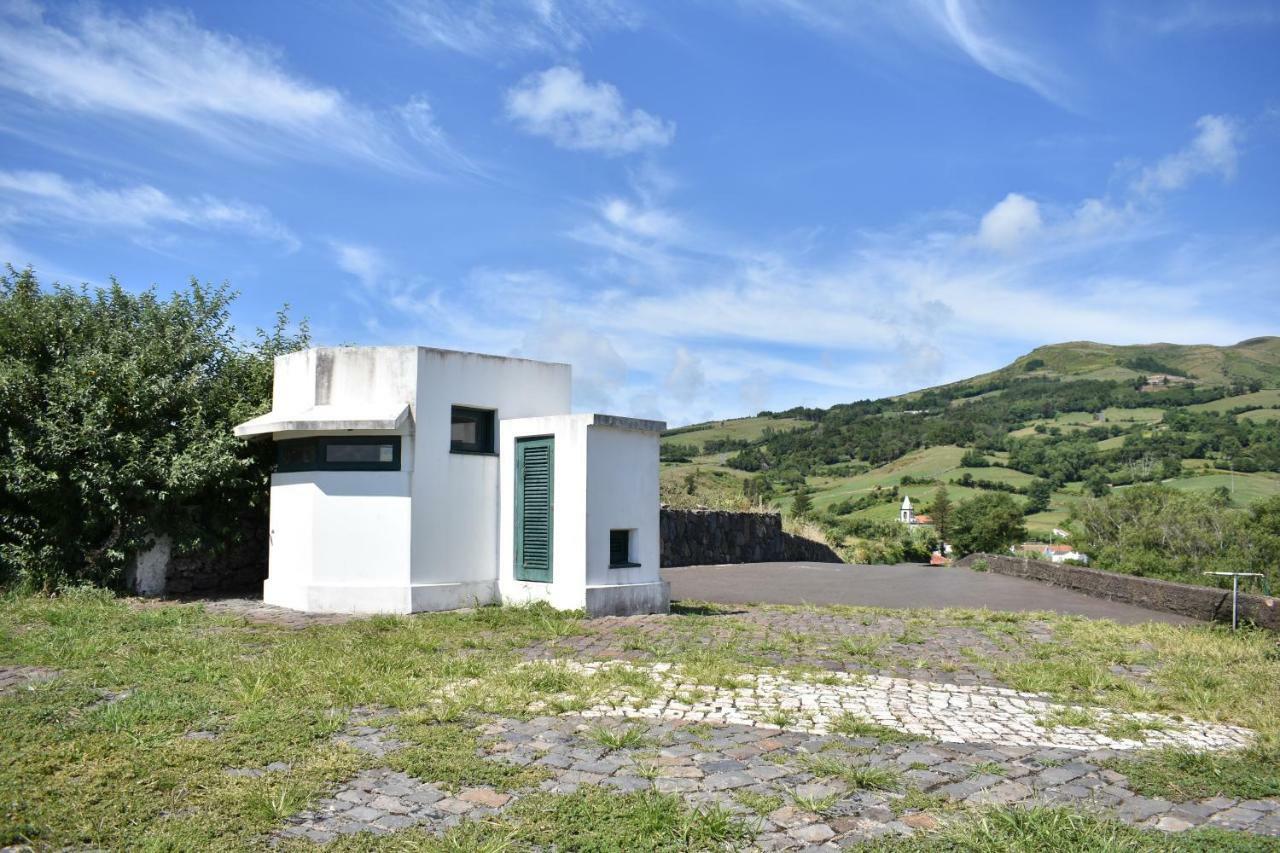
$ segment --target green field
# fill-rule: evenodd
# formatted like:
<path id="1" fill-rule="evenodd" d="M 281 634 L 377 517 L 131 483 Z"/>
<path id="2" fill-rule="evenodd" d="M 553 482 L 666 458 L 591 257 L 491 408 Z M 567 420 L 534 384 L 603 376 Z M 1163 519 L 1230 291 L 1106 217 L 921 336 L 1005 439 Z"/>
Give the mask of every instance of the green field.
<path id="1" fill-rule="evenodd" d="M 1236 417 L 1254 421 L 1264 422 L 1280 420 L 1280 408 L 1267 408 L 1263 409 L 1256 409 L 1242 413 Z"/>
<path id="2" fill-rule="evenodd" d="M 1206 493 L 1222 487 L 1232 491 L 1234 505 L 1244 506 L 1275 495 L 1280 495 L 1280 474 L 1270 473 L 1234 473 L 1219 471 L 1215 473 L 1165 481 L 1167 485 L 1184 491 Z"/>
<path id="3" fill-rule="evenodd" d="M 1252 393 L 1227 397 L 1210 402 L 1192 405 L 1187 407 L 1190 411 L 1205 411 L 1224 412 L 1232 409 L 1245 407 L 1254 408 L 1267 408 L 1280 406 L 1280 390 L 1268 389 Z"/>
<path id="4" fill-rule="evenodd" d="M 701 449 L 706 441 L 718 439 L 734 439 L 750 441 L 759 440 L 767 427 L 779 432 L 797 429 L 807 429 L 813 426 L 812 422 L 794 418 L 771 418 L 750 417 L 735 419 L 709 422 L 709 427 L 686 431 L 674 430 L 664 434 L 661 440 L 664 445 L 671 444 L 693 445 Z"/>

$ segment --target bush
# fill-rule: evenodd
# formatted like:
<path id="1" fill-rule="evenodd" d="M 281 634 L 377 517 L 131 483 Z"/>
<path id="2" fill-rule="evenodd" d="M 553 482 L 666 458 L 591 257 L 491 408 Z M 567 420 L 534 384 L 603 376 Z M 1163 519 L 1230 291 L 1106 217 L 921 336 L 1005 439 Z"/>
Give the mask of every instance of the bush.
<path id="1" fill-rule="evenodd" d="M 1210 495 L 1197 495 L 1156 484 L 1134 486 L 1108 495 L 1079 502 L 1072 509 L 1073 543 L 1089 554 L 1095 567 L 1137 575 L 1170 578 L 1195 583 L 1215 583 L 1202 575 L 1202 571 L 1270 571 L 1273 585 L 1278 579 L 1274 568 L 1280 561 L 1280 498 L 1274 497 L 1260 503 L 1249 512 L 1229 508 Z"/>
<path id="2" fill-rule="evenodd" d="M 1012 544 L 1026 537 L 1022 509 L 1014 499 L 1002 492 L 990 492 L 980 494 L 958 504 L 951 514 L 951 543 L 961 556 L 976 552 L 999 553 L 1004 551 Z"/>
<path id="3" fill-rule="evenodd" d="M 0 459 L 0 580 L 46 591 L 70 583 L 119 584 L 126 562 L 160 533 L 171 537 L 178 552 L 217 551 L 236 542 L 245 512 L 265 515 L 271 444 L 245 443 L 231 435 L 232 426 L 269 408 L 274 356 L 306 345 L 306 327 L 291 337 L 283 311 L 270 333 L 260 330 L 254 344 L 238 339 L 228 317 L 234 295 L 226 286 L 206 287 L 193 280 L 187 289 L 162 300 L 153 289 L 133 295 L 113 280 L 107 288 L 41 287 L 32 271 L 9 268 L 0 278 Z"/>

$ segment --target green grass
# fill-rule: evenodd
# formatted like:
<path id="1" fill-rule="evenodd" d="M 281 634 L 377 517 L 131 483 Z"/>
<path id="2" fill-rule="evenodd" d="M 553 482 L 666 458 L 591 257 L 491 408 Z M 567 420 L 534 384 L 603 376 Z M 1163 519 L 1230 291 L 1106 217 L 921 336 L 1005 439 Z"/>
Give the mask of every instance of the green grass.
<path id="1" fill-rule="evenodd" d="M 588 736 L 606 749 L 612 750 L 641 748 L 648 745 L 650 740 L 642 728 L 633 726 L 614 728 L 599 726 L 588 731 Z"/>
<path id="2" fill-rule="evenodd" d="M 1192 411 L 1224 412 L 1238 408 L 1263 409 L 1267 408 L 1280 407 L 1280 390 L 1268 389 L 1252 393 L 1227 397 L 1217 400 L 1205 403 L 1191 405 L 1186 408 Z"/>
<path id="3" fill-rule="evenodd" d="M 707 422 L 707 428 L 679 428 L 668 432 L 660 439 L 663 444 L 693 445 L 702 448 L 707 441 L 729 439 L 756 441 L 762 437 L 766 429 L 782 432 L 798 429 L 807 429 L 813 427 L 813 422 L 792 418 L 770 418 L 748 417 L 721 421 Z"/>
<path id="4" fill-rule="evenodd" d="M 1130 786 L 1139 794 L 1177 801 L 1195 800 L 1225 795 L 1242 799 L 1280 798 L 1280 749 L 1263 744 L 1235 753 L 1203 753 L 1170 748 L 1139 754 L 1133 758 L 1114 759 L 1106 763 L 1108 767 L 1126 775 Z"/>
<path id="5" fill-rule="evenodd" d="M 1124 851 L 1275 851 L 1275 840 L 1216 829 L 1200 829 L 1174 835 L 1132 827 L 1115 820 L 1062 808 L 1037 807 L 1029 808 L 1008 807 L 980 810 L 947 825 L 938 832 L 919 834 L 908 839 L 880 841 L 862 849 L 877 851 L 943 851 L 947 853 L 1051 853 L 1058 851 L 1077 853 L 1120 853 Z"/>
<path id="6" fill-rule="evenodd" d="M 1280 408 L 1266 408 L 1264 409 L 1257 409 L 1242 413 L 1236 417 L 1252 421 L 1265 422 L 1280 420 Z"/>
<path id="7" fill-rule="evenodd" d="M 313 804 L 361 769 L 386 765 L 450 789 L 476 785 L 529 793 L 545 777 L 542 769 L 485 760 L 476 726 L 492 714 L 521 718 L 589 706 L 618 688 L 643 698 L 656 688 L 645 670 L 617 668 L 589 677 L 550 662 L 522 666 L 522 649 L 599 631 L 598 623 L 544 608 L 480 608 L 470 612 L 374 618 L 295 631 L 207 613 L 198 605 L 134 605 L 102 593 L 76 591 L 58 598 L 0 596 L 0 661 L 58 669 L 62 676 L 0 697 L 0 791 L 24 793 L 0 797 L 0 841 L 52 848 L 255 850 L 283 817 Z M 1207 765 L 1164 755 L 1124 771 L 1154 792 L 1217 790 L 1241 798 L 1273 790 L 1280 726 L 1280 660 L 1273 637 L 1259 632 L 1154 624 L 1127 626 L 1045 613 L 1007 614 L 965 610 L 909 611 L 832 607 L 815 609 L 870 625 L 875 637 L 952 626 L 992 632 L 1009 648 L 1005 656 L 980 663 L 1011 687 L 1085 706 L 1158 713 L 1244 725 L 1260 732 L 1259 746 L 1241 753 L 1213 756 Z M 640 825 L 656 825 L 653 850 L 717 844 L 743 830 L 720 813 L 694 813 L 668 801 L 628 800 L 593 790 L 576 799 L 536 798 L 553 814 L 616 815 L 627 830 L 604 827 L 557 828 L 513 806 L 489 827 L 462 829 L 422 849 L 501 849 L 501 844 L 568 844 L 554 832 L 583 833 L 583 849 L 607 849 Z M 692 684 L 729 687 L 744 673 L 775 665 L 774 650 L 826 657 L 851 638 L 836 628 L 796 638 L 711 606 L 685 603 L 645 641 L 646 660 L 679 664 Z M 379 759 L 332 742 L 357 705 L 399 710 L 394 736 L 409 746 Z M 832 723 L 836 734 L 905 743 L 918 737 L 847 715 Z M 641 746 L 643 728 L 619 727 L 593 737 L 610 750 Z M 262 767 L 279 760 L 294 769 L 257 778 L 228 776 L 223 768 Z M 873 788 L 872 768 L 849 767 L 850 781 Z M 878 663 L 884 652 L 873 642 L 851 649 Z M 1116 665 L 1149 667 L 1142 680 L 1115 671 Z M 1052 632 L 1053 642 L 1035 642 L 1026 628 Z M 215 732 L 213 740 L 186 739 L 195 730 Z M 108 705 L 102 695 L 126 693 Z"/>
<path id="8" fill-rule="evenodd" d="M 919 736 L 871 722 L 857 715 L 847 713 L 841 715 L 833 720 L 830 727 L 832 732 L 851 737 L 865 737 L 874 738 L 887 743 L 906 743 L 918 741 L 924 739 Z"/>
<path id="9" fill-rule="evenodd" d="M 876 790 L 893 791 L 899 789 L 901 777 L 899 773 L 891 768 L 856 764 L 851 764 L 844 760 L 828 755 L 806 756 L 801 762 L 803 767 L 818 777 L 826 779 L 838 779 L 846 783 L 851 790 Z"/>
<path id="10" fill-rule="evenodd" d="M 1251 473 L 1232 473 L 1220 470 L 1216 473 L 1208 474 L 1165 481 L 1166 485 L 1184 491 L 1199 493 L 1207 493 L 1219 488 L 1225 488 L 1233 495 L 1232 504 L 1239 506 L 1245 506 L 1275 495 L 1280 494 L 1280 474 L 1267 472 Z"/>

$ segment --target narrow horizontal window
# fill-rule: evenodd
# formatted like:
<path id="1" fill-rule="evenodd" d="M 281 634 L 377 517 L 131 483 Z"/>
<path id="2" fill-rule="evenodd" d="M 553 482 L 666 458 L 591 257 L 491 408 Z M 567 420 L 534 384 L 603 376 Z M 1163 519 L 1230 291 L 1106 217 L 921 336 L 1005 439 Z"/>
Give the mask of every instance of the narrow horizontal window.
<path id="1" fill-rule="evenodd" d="M 277 441 L 277 472 L 292 472 L 317 470 L 358 471 L 398 471 L 401 467 L 401 436 L 353 436 L 349 437 L 322 437 Z"/>
<path id="2" fill-rule="evenodd" d="M 462 453 L 495 453 L 495 411 L 455 406 L 451 409 L 451 451 Z"/>

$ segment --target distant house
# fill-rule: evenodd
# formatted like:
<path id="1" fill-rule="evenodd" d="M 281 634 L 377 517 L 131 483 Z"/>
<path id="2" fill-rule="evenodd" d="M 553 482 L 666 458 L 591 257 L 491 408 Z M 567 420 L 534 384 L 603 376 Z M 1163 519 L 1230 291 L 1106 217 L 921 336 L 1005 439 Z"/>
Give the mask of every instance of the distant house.
<path id="1" fill-rule="evenodd" d="M 1024 554 L 1034 555 L 1061 565 L 1069 560 L 1088 564 L 1088 556 L 1066 544 L 1051 544 L 1028 542 L 1014 549 L 1015 553 L 1020 552 Z"/>

